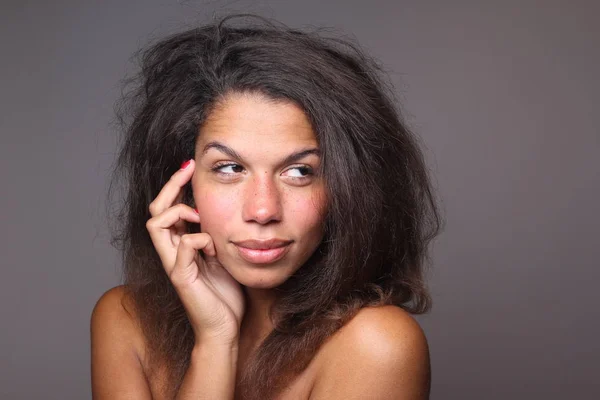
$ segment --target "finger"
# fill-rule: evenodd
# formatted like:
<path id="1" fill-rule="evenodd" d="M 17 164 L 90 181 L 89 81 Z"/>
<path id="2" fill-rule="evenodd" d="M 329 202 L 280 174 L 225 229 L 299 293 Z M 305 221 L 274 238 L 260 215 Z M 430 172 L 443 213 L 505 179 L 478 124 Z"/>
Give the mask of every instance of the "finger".
<path id="1" fill-rule="evenodd" d="M 199 266 L 196 261 L 198 261 L 198 251 L 214 245 L 212 243 L 212 239 L 208 233 L 197 233 L 195 234 L 186 234 L 181 237 L 177 252 L 176 259 L 174 265 L 173 270 L 169 272 L 169 276 L 173 284 L 177 287 L 183 287 L 192 283 L 196 280 L 202 266 Z"/>
<path id="2" fill-rule="evenodd" d="M 208 271 L 211 271 L 214 275 L 216 267 L 217 272 L 218 271 L 223 269 L 222 264 L 218 261 L 214 241 L 211 240 L 201 251 L 201 256 L 205 263 L 206 269 L 201 269 L 200 272 L 206 279 L 209 276 Z"/>
<path id="3" fill-rule="evenodd" d="M 188 232 L 187 225 L 188 221 L 181 219 L 180 220 L 176 222 L 173 226 L 174 231 L 175 229 L 176 234 L 180 236 Z"/>
<path id="4" fill-rule="evenodd" d="M 180 236 L 174 233 L 172 228 L 178 223 L 185 221 L 200 223 L 200 216 L 189 206 L 181 203 L 168 209 L 159 215 L 148 220 L 146 226 L 155 248 L 162 260 L 164 265 L 172 265 L 175 258 L 175 247 L 179 245 Z"/>
<path id="5" fill-rule="evenodd" d="M 216 257 L 216 249 L 214 243 L 215 242 L 211 240 L 202 250 L 203 257 L 206 262 L 211 264 L 214 263 L 219 263 Z"/>
<path id="6" fill-rule="evenodd" d="M 192 178 L 195 168 L 195 162 L 192 158 L 185 167 L 175 172 L 163 187 L 155 199 L 154 199 L 149 206 L 149 210 L 152 217 L 156 216 L 160 214 L 177 202 L 182 200 L 182 188 Z"/>

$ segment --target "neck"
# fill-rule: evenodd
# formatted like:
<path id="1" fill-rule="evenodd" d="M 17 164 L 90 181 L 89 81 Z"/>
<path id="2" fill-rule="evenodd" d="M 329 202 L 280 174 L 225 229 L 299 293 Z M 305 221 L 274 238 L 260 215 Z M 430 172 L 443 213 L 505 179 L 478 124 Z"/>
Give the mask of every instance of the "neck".
<path id="1" fill-rule="evenodd" d="M 274 291 L 271 289 L 259 289 L 244 287 L 246 298 L 246 309 L 242 323 L 241 330 L 241 338 L 252 341 L 258 341 L 263 339 L 273 328 L 269 315 L 270 310 L 274 303 L 276 298 Z"/>

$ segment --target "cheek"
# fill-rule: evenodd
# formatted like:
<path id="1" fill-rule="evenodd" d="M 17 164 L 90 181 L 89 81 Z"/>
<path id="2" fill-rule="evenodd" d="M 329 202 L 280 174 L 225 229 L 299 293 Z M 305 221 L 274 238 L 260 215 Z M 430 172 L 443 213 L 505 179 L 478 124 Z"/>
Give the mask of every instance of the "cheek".
<path id="1" fill-rule="evenodd" d="M 326 207 L 325 202 L 325 197 L 320 193 L 314 193 L 309 196 L 300 196 L 291 200 L 288 204 L 290 204 L 290 214 L 292 217 L 296 226 L 307 233 L 315 233 L 315 230 L 320 230 L 324 219 Z"/>
<path id="2" fill-rule="evenodd" d="M 234 218 L 236 212 L 239 208 L 236 199 L 239 197 L 234 193 L 222 193 L 215 191 L 206 190 L 195 193 L 195 198 L 196 204 L 200 217 L 200 221 L 202 232 L 207 232 L 212 235 L 220 235 L 224 233 L 229 224 Z"/>

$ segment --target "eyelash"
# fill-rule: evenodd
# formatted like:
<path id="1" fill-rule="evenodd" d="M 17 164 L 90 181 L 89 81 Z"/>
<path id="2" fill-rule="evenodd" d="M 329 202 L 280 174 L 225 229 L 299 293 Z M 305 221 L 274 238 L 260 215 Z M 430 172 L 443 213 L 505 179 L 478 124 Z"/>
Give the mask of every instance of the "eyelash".
<path id="1" fill-rule="evenodd" d="M 217 164 L 213 167 L 211 169 L 212 172 L 224 177 L 229 178 L 236 173 L 225 173 L 221 171 L 222 168 L 227 167 L 239 167 L 244 168 L 240 164 L 234 163 L 224 163 L 220 164 Z M 301 181 L 305 180 L 310 179 L 310 176 L 314 175 L 312 168 L 306 165 L 302 165 L 287 169 L 286 171 L 293 169 L 304 170 L 305 175 L 301 177 L 288 177 L 297 181 Z"/>

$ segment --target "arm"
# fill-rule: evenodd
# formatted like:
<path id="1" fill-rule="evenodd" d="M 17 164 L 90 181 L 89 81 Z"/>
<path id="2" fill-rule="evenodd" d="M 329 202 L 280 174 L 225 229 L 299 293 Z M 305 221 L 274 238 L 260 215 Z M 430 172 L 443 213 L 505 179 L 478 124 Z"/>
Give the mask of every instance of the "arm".
<path id="1" fill-rule="evenodd" d="M 121 302 L 124 297 L 123 287 L 119 286 L 108 291 L 98 300 L 91 317 L 91 349 L 92 395 L 94 400 L 117 400 L 121 399 L 134 400 L 152 400 L 152 393 L 142 366 L 140 354 L 143 346 L 140 333 L 134 322 L 132 310 L 126 310 Z M 176 398 L 180 400 L 189 399 L 233 399 L 235 386 L 235 377 L 238 353 L 236 345 L 224 345 L 205 341 L 193 350 L 190 364 Z"/>
<path id="2" fill-rule="evenodd" d="M 417 322 L 406 312 L 394 305 L 374 308 L 365 308 L 333 337 L 330 345 L 324 352 L 324 362 L 310 396 L 310 400 L 352 400 L 357 399 L 406 400 L 425 400 L 429 398 L 430 384 L 430 366 L 428 345 L 424 334 Z"/>
<path id="3" fill-rule="evenodd" d="M 235 382 L 238 353 L 238 349 L 237 344 L 229 345 L 206 342 L 196 345 L 192 353 L 191 362 L 180 389 L 175 400 L 194 399 L 234 399 Z"/>

